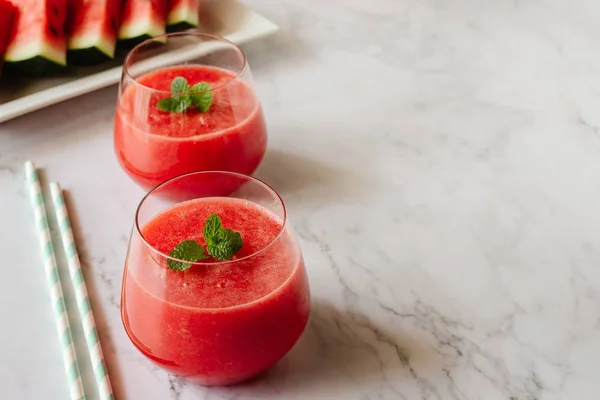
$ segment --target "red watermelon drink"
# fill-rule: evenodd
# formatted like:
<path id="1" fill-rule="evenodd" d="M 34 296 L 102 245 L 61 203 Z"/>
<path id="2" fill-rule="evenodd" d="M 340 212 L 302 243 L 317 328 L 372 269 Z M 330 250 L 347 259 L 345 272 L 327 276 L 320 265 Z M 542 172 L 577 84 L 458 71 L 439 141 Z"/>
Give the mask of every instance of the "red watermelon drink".
<path id="1" fill-rule="evenodd" d="M 141 186 L 148 189 L 175 176 L 190 172 L 206 170 L 219 170 L 250 174 L 257 168 L 266 150 L 267 134 L 261 106 L 253 88 L 249 70 L 244 55 L 236 45 L 214 36 L 194 33 L 181 33 L 168 35 L 145 42 L 132 51 L 126 61 L 115 118 L 114 143 L 115 153 L 123 169 Z M 189 58 L 191 53 L 194 60 L 188 64 L 178 64 L 179 57 Z M 153 68 L 166 60 L 176 60 L 175 64 L 165 67 Z M 166 41 L 166 45 L 156 46 L 159 40 Z"/>
<path id="2" fill-rule="evenodd" d="M 310 312 L 309 287 L 300 249 L 287 225 L 285 208 L 278 195 L 264 183 L 243 175 L 221 172 L 198 172 L 175 178 L 159 186 L 147 195 L 139 207 L 126 261 L 122 292 L 121 309 L 124 326 L 133 344 L 152 361 L 170 373 L 204 385 L 228 385 L 244 381 L 261 373 L 277 362 L 293 347 L 305 328 Z M 239 190 L 228 197 L 209 197 L 191 198 L 179 203 L 165 202 L 161 193 L 181 184 L 189 187 L 189 181 L 201 185 L 236 179 Z"/>

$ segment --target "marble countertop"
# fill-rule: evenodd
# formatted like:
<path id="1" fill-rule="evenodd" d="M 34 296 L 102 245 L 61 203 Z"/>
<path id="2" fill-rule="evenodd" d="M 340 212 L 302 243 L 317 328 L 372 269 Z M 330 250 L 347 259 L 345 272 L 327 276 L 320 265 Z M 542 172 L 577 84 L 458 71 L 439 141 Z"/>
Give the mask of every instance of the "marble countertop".
<path id="1" fill-rule="evenodd" d="M 152 366 L 132 347 L 123 330 L 119 313 L 119 291 L 125 252 L 134 210 L 143 193 L 119 169 L 112 151 L 112 124 L 116 91 L 114 86 L 0 125 L 0 252 L 3 256 L 0 284 L 0 397 L 7 399 L 66 399 L 68 393 L 23 177 L 23 160 L 33 158 L 48 180 L 58 180 L 68 192 L 84 266 L 117 398 L 139 400 L 351 399 L 460 400 L 597 400 L 600 386 L 600 3 L 596 1 L 522 0 L 280 0 L 248 2 L 284 28 L 277 36 L 245 46 L 266 112 L 270 136 L 269 150 L 257 175 L 271 183 L 284 197 L 301 241 L 312 286 L 313 306 L 311 321 L 302 339 L 287 357 L 260 379 L 238 387 L 209 389 L 183 384 Z M 81 364 L 87 384 L 92 379 L 87 359 Z M 87 386 L 91 399 L 97 399 L 92 386 Z"/>

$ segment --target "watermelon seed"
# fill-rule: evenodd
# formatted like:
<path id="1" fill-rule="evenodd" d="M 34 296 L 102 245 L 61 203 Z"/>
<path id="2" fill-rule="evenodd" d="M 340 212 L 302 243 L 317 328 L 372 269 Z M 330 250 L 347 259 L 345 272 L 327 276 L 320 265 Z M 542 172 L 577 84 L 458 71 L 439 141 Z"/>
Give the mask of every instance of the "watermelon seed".
<path id="1" fill-rule="evenodd" d="M 49 29 L 54 36 L 59 36 L 59 35 L 55 28 L 51 26 L 49 26 Z"/>

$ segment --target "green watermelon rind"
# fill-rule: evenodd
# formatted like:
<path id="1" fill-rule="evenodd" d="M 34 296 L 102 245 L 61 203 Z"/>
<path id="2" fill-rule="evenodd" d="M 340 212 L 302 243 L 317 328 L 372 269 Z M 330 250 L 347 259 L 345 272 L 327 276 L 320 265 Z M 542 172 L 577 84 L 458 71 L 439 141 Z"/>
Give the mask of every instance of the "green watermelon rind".
<path id="1" fill-rule="evenodd" d="M 44 41 L 38 41 L 16 49 L 14 46 L 8 48 L 4 57 L 6 67 L 21 74 L 34 76 L 56 71 L 66 66 L 66 51 L 63 49 L 56 49 Z"/>
<path id="2" fill-rule="evenodd" d="M 114 37 L 109 37 L 99 34 L 101 35 L 91 35 L 71 37 L 68 44 L 67 60 L 67 64 L 82 65 L 95 65 L 114 58 L 116 46 L 115 39 Z"/>
<path id="3" fill-rule="evenodd" d="M 69 50 L 67 53 L 67 65 L 85 66 L 89 66 L 101 64 L 114 58 L 112 57 L 108 57 L 106 53 L 95 47 L 93 48 L 79 49 Z"/>
<path id="4" fill-rule="evenodd" d="M 40 56 L 36 56 L 28 59 L 15 62 L 11 61 L 5 61 L 4 66 L 9 70 L 20 75 L 31 76 L 40 76 L 56 72 L 66 67 Z"/>
<path id="5" fill-rule="evenodd" d="M 167 17 L 167 31 L 172 32 L 181 31 L 195 28 L 199 26 L 199 10 L 190 9 L 190 7 L 188 7 L 189 3 L 182 2 L 179 7 L 172 9 L 169 13 Z"/>
<path id="6" fill-rule="evenodd" d="M 165 34 L 166 32 L 164 23 L 150 20 L 141 20 L 143 21 L 128 23 L 122 23 L 119 32 L 119 46 L 124 47 L 132 47 L 148 39 Z"/>
<path id="7" fill-rule="evenodd" d="M 168 33 L 180 32 L 188 30 L 197 28 L 199 26 L 195 25 L 191 25 L 190 23 L 186 22 L 180 22 L 173 25 L 168 25 L 166 29 Z"/>

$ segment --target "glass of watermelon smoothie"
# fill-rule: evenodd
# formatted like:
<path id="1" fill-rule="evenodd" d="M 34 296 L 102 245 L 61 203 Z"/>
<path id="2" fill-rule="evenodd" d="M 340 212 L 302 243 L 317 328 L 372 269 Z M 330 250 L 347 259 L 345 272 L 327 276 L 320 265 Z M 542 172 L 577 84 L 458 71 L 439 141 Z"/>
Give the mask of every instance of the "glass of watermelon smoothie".
<path id="1" fill-rule="evenodd" d="M 259 164 L 266 150 L 267 133 L 261 106 L 254 89 L 250 70 L 243 52 L 238 46 L 222 38 L 192 31 L 169 34 L 147 40 L 133 49 L 125 60 L 116 111 L 114 134 L 114 149 L 121 167 L 142 187 L 149 189 L 166 180 L 185 173 L 206 170 L 218 170 L 252 174 Z"/>
<path id="2" fill-rule="evenodd" d="M 133 344 L 154 363 L 174 375 L 204 385 L 230 385 L 253 378 L 280 360 L 296 343 L 306 326 L 310 311 L 309 286 L 301 252 L 287 221 L 285 206 L 276 192 L 264 183 L 249 176 L 228 172 L 203 171 L 178 176 L 160 185 L 147 194 L 138 207 L 127 253 L 122 289 L 121 311 L 124 327 Z M 194 186 L 200 194 L 176 201 L 163 194 Z M 220 196 L 224 188 L 238 188 L 225 197 Z"/>

